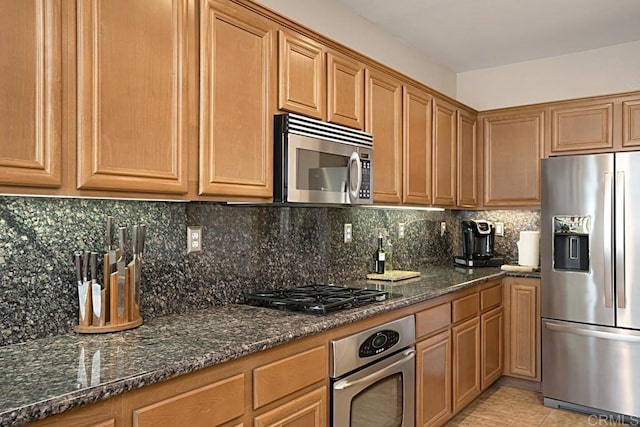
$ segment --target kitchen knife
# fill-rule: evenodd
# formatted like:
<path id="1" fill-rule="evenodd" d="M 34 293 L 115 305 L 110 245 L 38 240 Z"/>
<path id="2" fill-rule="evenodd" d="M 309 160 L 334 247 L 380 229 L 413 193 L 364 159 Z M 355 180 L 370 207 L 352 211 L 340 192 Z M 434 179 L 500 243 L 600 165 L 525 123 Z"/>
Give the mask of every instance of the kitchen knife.
<path id="1" fill-rule="evenodd" d="M 137 297 L 139 292 L 137 288 L 138 284 L 137 274 L 138 274 L 137 264 L 138 260 L 139 242 L 139 226 L 134 224 L 132 234 L 132 260 L 128 267 L 130 272 L 129 282 L 132 287 L 133 298 L 130 299 L 130 317 L 135 320 L 139 315 L 139 311 L 137 305 Z"/>
<path id="2" fill-rule="evenodd" d="M 117 262 L 117 275 L 118 279 L 117 300 L 117 312 L 118 320 L 122 321 L 125 314 L 125 290 L 126 268 L 126 227 L 119 227 L 119 234 L 118 232 L 120 251 L 120 256 Z"/>
<path id="3" fill-rule="evenodd" d="M 103 287 L 97 281 L 97 266 L 98 252 L 91 252 L 90 260 L 91 278 L 92 299 L 94 322 L 103 323 L 101 322 L 102 308 L 102 296 L 101 292 Z"/>
<path id="4" fill-rule="evenodd" d="M 116 271 L 117 255 L 112 245 L 112 241 L 113 217 L 108 216 L 107 221 L 107 230 L 106 239 L 107 243 L 108 263 L 108 275 Z"/>
<path id="5" fill-rule="evenodd" d="M 82 326 L 87 324 L 86 309 L 86 301 L 87 297 L 88 285 L 86 281 L 83 281 L 82 258 L 82 254 L 76 251 L 74 261 L 75 259 L 75 264 L 77 280 L 79 303 L 79 309 L 80 317 L 79 322 Z"/>

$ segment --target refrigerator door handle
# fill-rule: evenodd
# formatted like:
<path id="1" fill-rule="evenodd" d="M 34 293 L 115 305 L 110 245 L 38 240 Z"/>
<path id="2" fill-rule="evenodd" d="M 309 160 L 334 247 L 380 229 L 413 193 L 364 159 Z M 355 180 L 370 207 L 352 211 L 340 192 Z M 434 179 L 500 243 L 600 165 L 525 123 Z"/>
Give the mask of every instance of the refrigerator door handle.
<path id="1" fill-rule="evenodd" d="M 634 343 L 640 343 L 640 336 L 621 333 L 617 333 L 600 330 L 586 329 L 556 323 L 547 321 L 543 321 L 545 328 L 552 331 L 561 332 L 597 338 Z"/>
<path id="2" fill-rule="evenodd" d="M 604 219 L 603 232 L 604 281 L 604 287 L 605 307 L 609 308 L 613 307 L 613 289 L 612 276 L 613 272 L 612 267 L 612 213 L 613 209 L 612 202 L 612 177 L 610 172 L 604 172 L 604 198 L 603 215 Z"/>
<path id="3" fill-rule="evenodd" d="M 625 175 L 624 171 L 616 171 L 616 207 L 615 205 L 616 224 L 616 282 L 617 304 L 619 308 L 625 308 L 626 302 L 625 275 L 625 258 L 624 254 L 625 248 L 625 199 L 626 195 L 625 190 Z"/>

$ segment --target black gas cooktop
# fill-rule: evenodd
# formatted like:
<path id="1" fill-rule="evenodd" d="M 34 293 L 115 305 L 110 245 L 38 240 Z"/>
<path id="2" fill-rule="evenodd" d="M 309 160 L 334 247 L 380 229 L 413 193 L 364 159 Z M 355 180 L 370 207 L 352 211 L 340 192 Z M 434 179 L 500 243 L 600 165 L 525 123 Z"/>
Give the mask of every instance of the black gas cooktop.
<path id="1" fill-rule="evenodd" d="M 368 304 L 373 302 L 387 300 L 388 292 L 378 290 L 344 287 L 332 285 L 307 285 L 290 289 L 252 293 L 246 296 L 245 302 L 251 305 L 267 307 L 290 311 L 296 311 L 314 314 L 325 314 Z"/>

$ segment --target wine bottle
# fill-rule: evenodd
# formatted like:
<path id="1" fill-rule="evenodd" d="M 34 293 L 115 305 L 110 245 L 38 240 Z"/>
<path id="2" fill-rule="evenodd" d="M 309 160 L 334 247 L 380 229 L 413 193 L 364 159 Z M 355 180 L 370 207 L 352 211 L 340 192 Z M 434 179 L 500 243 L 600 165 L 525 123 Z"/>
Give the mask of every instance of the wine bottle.
<path id="1" fill-rule="evenodd" d="M 380 274 L 384 274 L 385 270 L 385 252 L 383 248 L 383 238 L 381 233 L 378 237 L 378 247 L 375 253 L 375 273 Z"/>

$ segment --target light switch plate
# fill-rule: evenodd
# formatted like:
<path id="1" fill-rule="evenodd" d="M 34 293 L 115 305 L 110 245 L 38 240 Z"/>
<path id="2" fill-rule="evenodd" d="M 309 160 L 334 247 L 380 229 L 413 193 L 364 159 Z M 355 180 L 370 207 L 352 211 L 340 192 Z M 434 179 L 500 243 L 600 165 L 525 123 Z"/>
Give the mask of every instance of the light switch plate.
<path id="1" fill-rule="evenodd" d="M 202 252 L 202 226 L 187 226 L 187 253 Z"/>
<path id="2" fill-rule="evenodd" d="M 504 223 L 500 222 L 497 222 L 493 225 L 495 225 L 495 235 L 498 236 L 504 236 Z"/>
<path id="3" fill-rule="evenodd" d="M 353 235 L 352 234 L 352 224 L 348 223 L 345 223 L 344 226 L 344 243 L 351 243 Z"/>

